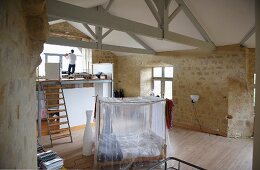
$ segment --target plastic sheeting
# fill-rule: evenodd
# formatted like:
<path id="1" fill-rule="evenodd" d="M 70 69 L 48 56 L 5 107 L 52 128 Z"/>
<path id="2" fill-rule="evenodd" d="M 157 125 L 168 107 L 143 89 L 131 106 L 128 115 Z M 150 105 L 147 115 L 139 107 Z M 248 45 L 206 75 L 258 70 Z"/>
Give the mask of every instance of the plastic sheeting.
<path id="1" fill-rule="evenodd" d="M 165 156 L 166 135 L 165 114 L 165 103 L 164 99 L 153 97 L 138 97 L 134 98 L 125 98 L 121 99 L 117 98 L 100 98 L 98 101 L 96 135 L 95 163 L 100 166 L 117 165 L 124 169 L 137 162 L 154 161 L 161 159 Z"/>

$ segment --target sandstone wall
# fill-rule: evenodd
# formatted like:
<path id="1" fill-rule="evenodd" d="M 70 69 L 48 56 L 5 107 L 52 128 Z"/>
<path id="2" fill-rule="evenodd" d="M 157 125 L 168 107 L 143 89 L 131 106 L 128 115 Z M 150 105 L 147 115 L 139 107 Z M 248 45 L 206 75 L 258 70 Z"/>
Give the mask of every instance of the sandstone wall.
<path id="1" fill-rule="evenodd" d="M 116 55 L 109 51 L 95 50 L 93 48 L 92 53 L 92 62 L 95 63 L 116 63 Z"/>
<path id="2" fill-rule="evenodd" d="M 173 90 L 173 98 L 175 103 L 174 116 L 174 125 L 199 130 L 198 119 L 202 127 L 202 131 L 225 136 L 234 136 L 237 132 L 242 136 L 248 136 L 252 135 L 253 119 L 252 87 L 249 87 L 252 80 L 252 63 L 254 63 L 254 54 L 239 48 L 225 49 L 220 48 L 209 54 L 191 54 L 187 53 L 182 55 L 176 55 L 173 53 L 162 53 L 156 56 L 146 55 L 120 56 L 116 58 L 114 80 L 115 88 L 123 88 L 126 96 L 131 96 L 148 95 L 151 89 L 151 85 L 146 78 L 151 77 L 149 70 L 153 66 L 171 65 L 174 67 Z M 193 108 L 190 98 L 191 93 L 200 95 L 200 100 Z M 234 117 L 228 120 L 226 118 L 229 113 Z"/>
<path id="3" fill-rule="evenodd" d="M 81 41 L 89 41 L 90 39 L 90 38 L 80 31 L 72 26 L 67 22 L 65 21 L 61 23 L 58 23 L 50 25 L 49 30 L 49 36 L 52 37 L 62 37 L 64 38 L 77 40 Z"/>
<path id="4" fill-rule="evenodd" d="M 233 137 L 249 137 L 253 135 L 254 119 L 253 95 L 254 85 L 255 61 L 255 53 L 254 49 L 245 49 L 244 57 L 243 62 L 245 59 L 245 71 L 243 71 L 243 76 L 238 76 L 234 79 L 235 78 L 231 78 L 227 81 L 229 81 L 228 110 L 229 109 L 228 113 L 232 116 L 232 117 L 233 118 L 228 120 L 228 136 Z"/>
<path id="5" fill-rule="evenodd" d="M 45 1 L 43 0 L 29 0 L 25 1 L 21 0 L 0 0 L 0 7 L 0 71 L 1 75 L 0 88 L 0 162 L 0 168 L 13 168 L 26 169 L 31 168 L 36 169 L 37 165 L 36 152 L 36 111 L 35 72 L 35 68 L 40 64 L 40 54 L 43 47 L 43 43 L 46 39 L 48 28 Z"/>

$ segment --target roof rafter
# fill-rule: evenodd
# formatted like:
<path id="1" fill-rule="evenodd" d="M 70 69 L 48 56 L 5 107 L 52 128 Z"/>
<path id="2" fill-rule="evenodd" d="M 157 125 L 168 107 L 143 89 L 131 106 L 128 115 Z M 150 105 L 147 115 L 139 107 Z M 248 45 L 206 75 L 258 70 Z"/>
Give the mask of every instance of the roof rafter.
<path id="1" fill-rule="evenodd" d="M 76 6 L 55 0 L 47 0 L 48 16 L 55 17 L 76 22 L 85 23 L 108 28 L 125 32 L 129 32 L 159 39 L 164 38 L 164 39 L 179 43 L 207 49 L 213 49 L 215 48 L 211 43 L 200 40 L 183 35 L 176 33 L 168 31 L 164 33 L 162 29 L 126 19 L 111 15 L 108 13 L 103 11 L 101 12 L 93 9 L 89 9 Z"/>
<path id="2" fill-rule="evenodd" d="M 49 44 L 61 45 L 68 46 L 72 46 L 72 45 L 76 47 L 88 48 L 93 49 L 97 49 L 97 44 L 96 42 L 92 42 L 80 41 L 69 39 L 58 37 L 48 37 L 47 41 L 45 42 Z"/>
<path id="3" fill-rule="evenodd" d="M 110 0 L 108 4 L 105 9 L 106 11 L 110 11 L 109 10 L 111 6 L 114 1 L 115 0 Z"/>
<path id="4" fill-rule="evenodd" d="M 104 44 L 102 44 L 102 46 L 101 50 L 115 51 L 122 52 L 136 53 L 143 54 L 155 54 L 151 52 L 146 50 L 146 49 L 137 48 L 127 47 L 119 46 Z"/>
<path id="5" fill-rule="evenodd" d="M 111 45 L 105 44 L 101 44 L 101 45 L 99 48 L 97 42 L 91 42 L 81 41 L 69 39 L 58 37 L 49 37 L 46 43 L 51 44 L 67 46 L 72 46 L 85 48 L 94 49 L 106 50 L 110 51 L 127 52 L 133 53 L 148 54 L 155 54 L 145 49 L 137 48 L 126 47 L 120 46 Z"/>
<path id="6" fill-rule="evenodd" d="M 169 4 L 170 0 L 153 0 L 154 3 L 157 9 L 159 17 L 160 17 L 160 21 L 159 26 L 163 33 L 163 37 L 164 39 L 167 31 L 168 33 L 168 26 L 169 26 L 168 22 L 168 18 Z"/>
<path id="7" fill-rule="evenodd" d="M 156 8 L 152 2 L 150 1 L 152 0 L 145 0 L 146 3 L 152 13 L 158 24 L 159 26 L 161 23 L 161 18 Z"/>
<path id="8" fill-rule="evenodd" d="M 158 23 L 161 28 L 163 29 L 164 25 L 164 10 L 166 9 L 165 6 L 165 2 L 166 4 L 165 0 L 152 0 L 155 5 L 158 12 L 157 12 L 159 16 L 161 22 L 159 23 Z"/>
<path id="9" fill-rule="evenodd" d="M 137 42 L 141 45 L 149 52 L 152 54 L 155 54 L 155 51 L 145 43 L 138 37 L 134 34 L 133 33 L 129 33 L 125 32 L 130 36 Z M 102 35 L 102 39 L 103 39 L 114 30 L 110 29 L 108 30 Z M 107 6 L 105 10 L 104 8 L 103 10 L 108 11 L 107 8 Z M 111 4 L 113 0 L 110 0 Z M 107 45 L 104 46 L 108 47 Z"/>
<path id="10" fill-rule="evenodd" d="M 207 33 L 201 25 L 193 14 L 187 6 L 183 0 L 175 0 L 179 5 L 187 16 L 191 21 L 193 24 L 197 29 L 205 40 L 214 46 L 216 45 L 211 41 L 211 40 Z"/>
<path id="11" fill-rule="evenodd" d="M 170 4 L 171 4 L 172 0 L 165 0 L 165 7 L 168 8 L 169 8 Z"/>
<path id="12" fill-rule="evenodd" d="M 137 42 L 141 45 L 147 50 L 150 51 L 150 52 L 155 54 L 155 51 L 142 40 L 134 34 L 132 33 L 126 33 L 130 36 Z"/>
<path id="13" fill-rule="evenodd" d="M 99 48 L 101 48 L 102 40 L 102 27 L 98 26 L 95 26 L 95 32 L 97 36 L 98 49 Z"/>
<path id="14" fill-rule="evenodd" d="M 95 26 L 95 32 L 97 37 L 97 41 L 98 49 L 101 49 L 102 41 L 102 35 L 103 27 L 101 26 Z M 97 5 L 97 12 L 101 13 L 102 11 L 103 10 L 104 10 L 103 6 L 99 5 L 98 7 Z"/>
<path id="15" fill-rule="evenodd" d="M 102 36 L 102 40 L 103 39 L 114 30 L 112 29 L 107 30 Z"/>
<path id="16" fill-rule="evenodd" d="M 89 26 L 88 24 L 83 24 L 83 25 L 88 31 L 92 36 L 96 42 L 97 39 L 97 36 L 92 30 Z"/>
<path id="17" fill-rule="evenodd" d="M 244 45 L 244 44 L 256 31 L 255 24 L 245 35 L 240 42 L 240 45 Z"/>
<path id="18" fill-rule="evenodd" d="M 181 6 L 179 5 L 172 13 L 168 18 L 168 23 L 170 23 L 176 16 L 181 10 Z"/>

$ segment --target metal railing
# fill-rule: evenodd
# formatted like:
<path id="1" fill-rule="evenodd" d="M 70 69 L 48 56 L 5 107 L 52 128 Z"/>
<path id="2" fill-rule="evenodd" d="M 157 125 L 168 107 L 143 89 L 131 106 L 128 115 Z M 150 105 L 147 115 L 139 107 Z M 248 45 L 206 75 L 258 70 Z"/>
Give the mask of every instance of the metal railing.
<path id="1" fill-rule="evenodd" d="M 181 168 L 181 164 L 184 164 L 199 170 L 207 170 L 203 168 L 198 166 L 182 160 L 174 157 L 169 157 L 159 162 L 147 170 L 153 170 L 164 164 L 164 168 L 165 170 L 169 169 L 180 170 Z M 178 162 L 178 166 L 177 168 L 173 167 L 167 167 L 167 162 L 171 160 L 173 160 Z"/>

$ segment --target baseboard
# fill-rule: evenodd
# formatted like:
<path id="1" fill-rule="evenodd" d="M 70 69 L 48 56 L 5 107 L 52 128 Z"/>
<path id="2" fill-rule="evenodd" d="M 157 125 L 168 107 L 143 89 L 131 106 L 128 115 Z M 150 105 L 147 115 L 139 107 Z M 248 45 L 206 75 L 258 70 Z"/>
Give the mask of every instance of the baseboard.
<path id="1" fill-rule="evenodd" d="M 174 127 L 176 127 L 186 129 L 196 131 L 207 133 L 211 134 L 218 135 L 222 136 L 227 137 L 227 133 L 225 132 L 217 131 L 210 129 L 206 127 L 201 127 L 201 130 L 199 127 L 192 125 L 182 123 L 176 122 L 173 123 Z"/>

